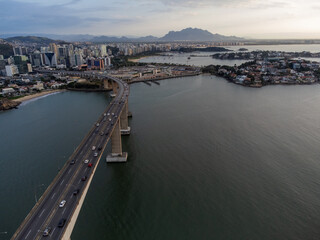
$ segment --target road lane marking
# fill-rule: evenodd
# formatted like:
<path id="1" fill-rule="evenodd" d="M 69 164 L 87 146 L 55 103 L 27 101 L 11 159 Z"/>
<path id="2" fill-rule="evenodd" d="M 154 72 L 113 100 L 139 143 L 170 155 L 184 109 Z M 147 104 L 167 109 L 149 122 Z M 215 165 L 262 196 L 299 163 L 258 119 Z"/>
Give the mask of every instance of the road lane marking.
<path id="1" fill-rule="evenodd" d="M 51 234 L 52 236 L 54 232 L 56 229 L 55 227 Z"/>
<path id="2" fill-rule="evenodd" d="M 41 217 L 45 210 L 44 208 L 43 211 L 40 213 L 39 218 Z"/>
<path id="3" fill-rule="evenodd" d="M 31 232 L 31 228 L 25 238 L 26 240 Z"/>
<path id="4" fill-rule="evenodd" d="M 65 208 L 62 213 L 63 216 L 66 210 L 66 208 Z"/>
<path id="5" fill-rule="evenodd" d="M 69 169 L 68 174 L 70 173 L 71 169 Z"/>
<path id="6" fill-rule="evenodd" d="M 60 184 L 60 186 L 63 184 L 64 180 L 64 178 Z"/>
<path id="7" fill-rule="evenodd" d="M 73 198 L 72 197 L 72 195 L 71 195 L 69 199 Z"/>
<path id="8" fill-rule="evenodd" d="M 55 192 L 51 198 L 52 200 L 56 194 Z"/>

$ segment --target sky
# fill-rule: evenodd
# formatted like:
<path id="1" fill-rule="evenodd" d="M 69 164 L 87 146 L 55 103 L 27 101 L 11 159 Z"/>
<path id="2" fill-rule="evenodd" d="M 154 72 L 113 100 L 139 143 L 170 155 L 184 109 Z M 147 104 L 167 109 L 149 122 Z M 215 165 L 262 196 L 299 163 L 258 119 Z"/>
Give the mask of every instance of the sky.
<path id="1" fill-rule="evenodd" d="M 240 37 L 264 39 L 269 38 L 277 39 L 300 38 L 320 38 L 320 1 L 314 0 L 184 0 L 81 0 L 0 0 L 0 34 L 19 33 L 30 34 L 35 33 L 58 34 L 84 34 L 118 36 L 145 36 L 150 35 L 161 37 L 171 30 L 177 31 L 189 27 L 195 27 L 207 30 L 213 33 L 217 33 L 229 36 L 232 35 Z"/>

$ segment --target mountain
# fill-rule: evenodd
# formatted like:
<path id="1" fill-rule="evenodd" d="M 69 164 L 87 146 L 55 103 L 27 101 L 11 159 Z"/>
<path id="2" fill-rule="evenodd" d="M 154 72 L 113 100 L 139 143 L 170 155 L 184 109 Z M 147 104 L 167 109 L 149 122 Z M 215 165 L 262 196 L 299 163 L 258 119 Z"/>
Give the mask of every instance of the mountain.
<path id="1" fill-rule="evenodd" d="M 232 36 L 226 36 L 218 34 L 213 34 L 206 30 L 204 30 L 196 28 L 187 28 L 180 31 L 171 31 L 159 40 L 166 41 L 240 41 L 245 39 L 241 38 L 240 38 Z"/>
<path id="2" fill-rule="evenodd" d="M 153 36 L 149 36 L 136 38 L 120 37 L 101 36 L 100 36 L 96 37 L 94 37 L 89 41 L 96 42 L 155 42 L 159 41 L 159 38 Z"/>
<path id="3" fill-rule="evenodd" d="M 59 43 L 66 43 L 63 41 L 59 40 L 55 40 L 44 37 L 30 36 L 19 36 L 15 37 L 12 37 L 4 39 L 8 42 L 17 42 L 31 44 L 42 44 Z"/>
<path id="4" fill-rule="evenodd" d="M 0 37 L 10 37 L 5 39 L 10 42 L 14 41 L 18 41 L 30 43 L 40 43 L 47 44 L 53 42 L 60 43 L 58 42 L 62 40 L 72 42 L 72 41 L 83 42 L 109 43 L 112 42 L 161 42 L 184 41 L 203 42 L 218 41 L 216 42 L 225 41 L 242 41 L 246 39 L 233 36 L 226 36 L 218 34 L 212 34 L 211 32 L 197 28 L 187 28 L 180 31 L 172 31 L 168 32 L 164 37 L 159 38 L 152 36 L 139 37 L 125 36 L 120 37 L 112 36 L 96 36 L 88 34 L 72 34 L 68 35 L 46 34 L 34 34 L 39 37 L 26 36 L 25 34 L 22 34 L 18 37 L 11 37 L 15 35 L 9 34 L 1 34 Z"/>

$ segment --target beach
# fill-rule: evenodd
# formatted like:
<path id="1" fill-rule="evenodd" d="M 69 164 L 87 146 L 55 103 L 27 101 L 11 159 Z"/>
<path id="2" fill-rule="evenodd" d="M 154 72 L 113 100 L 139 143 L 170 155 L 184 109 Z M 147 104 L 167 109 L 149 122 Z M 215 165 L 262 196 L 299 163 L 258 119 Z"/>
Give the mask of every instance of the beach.
<path id="1" fill-rule="evenodd" d="M 140 60 L 151 56 L 142 56 L 144 57 L 134 58 L 129 58 L 128 61 L 132 62 L 136 62 L 135 63 L 140 61 Z"/>
<path id="2" fill-rule="evenodd" d="M 49 94 L 65 91 L 67 91 L 63 89 L 59 89 L 57 90 L 52 90 L 44 91 L 37 93 L 29 95 L 16 99 L 15 99 L 11 101 L 19 102 L 23 102 L 36 98 L 44 96 Z"/>

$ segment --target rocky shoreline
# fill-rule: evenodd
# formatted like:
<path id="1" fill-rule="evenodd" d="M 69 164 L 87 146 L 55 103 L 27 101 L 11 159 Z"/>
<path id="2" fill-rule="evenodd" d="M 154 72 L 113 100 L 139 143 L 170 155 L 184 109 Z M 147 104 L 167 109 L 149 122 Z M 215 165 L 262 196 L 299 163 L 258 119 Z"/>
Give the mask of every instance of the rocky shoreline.
<path id="1" fill-rule="evenodd" d="M 0 99 L 0 111 L 11 110 L 9 109 L 17 108 L 21 103 L 22 102 L 10 100 L 5 98 L 2 99 Z"/>

